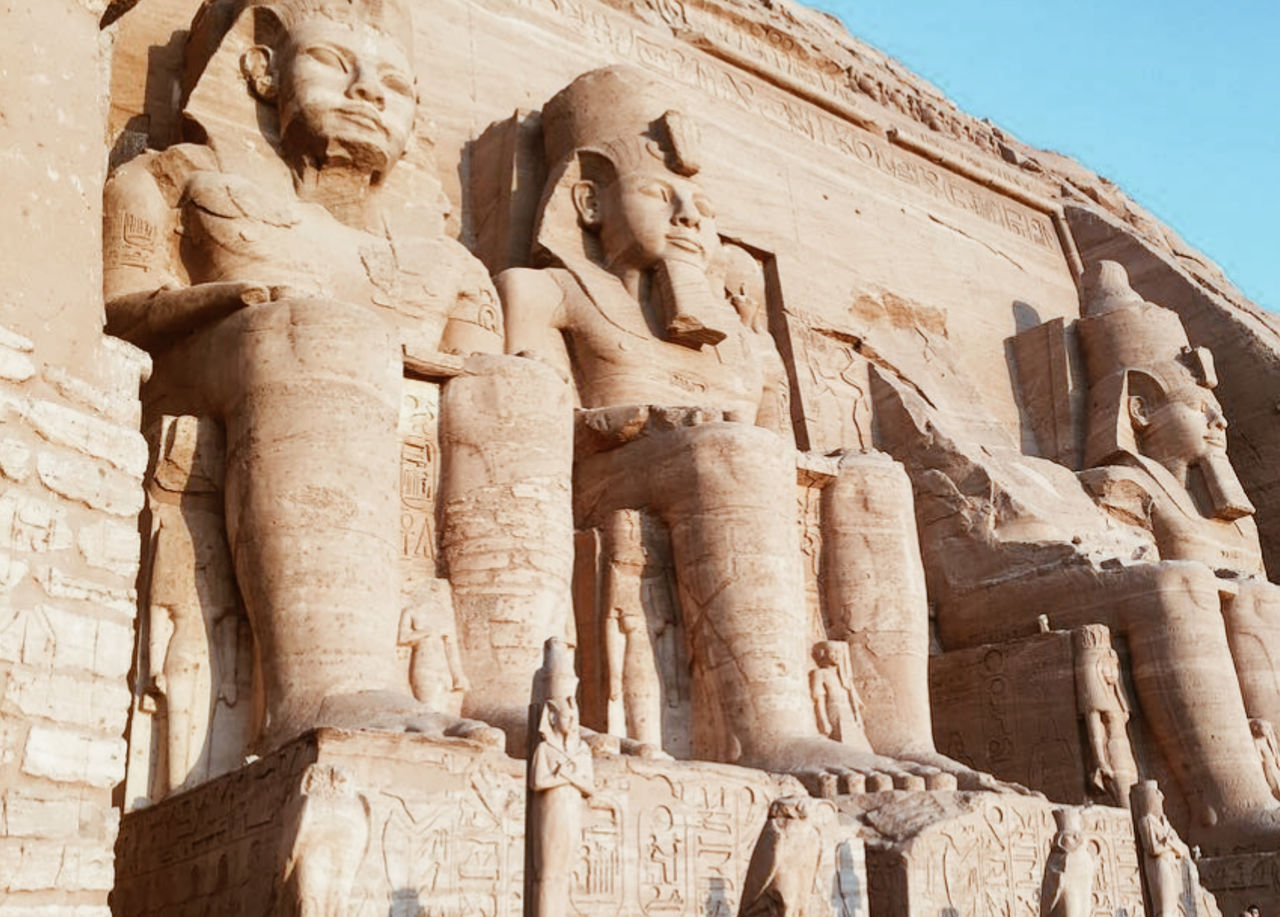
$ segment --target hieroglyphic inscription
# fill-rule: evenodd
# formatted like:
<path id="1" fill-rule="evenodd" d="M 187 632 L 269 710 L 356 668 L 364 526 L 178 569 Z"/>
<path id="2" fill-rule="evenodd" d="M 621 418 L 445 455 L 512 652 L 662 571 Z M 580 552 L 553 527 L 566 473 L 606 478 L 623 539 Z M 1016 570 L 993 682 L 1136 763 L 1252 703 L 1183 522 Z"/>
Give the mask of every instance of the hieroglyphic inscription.
<path id="1" fill-rule="evenodd" d="M 1230 915 L 1241 913 L 1252 904 L 1265 905 L 1280 899 L 1280 855 L 1270 852 L 1264 853 L 1201 858 L 1196 861 L 1201 885 L 1213 894 L 1223 914 Z"/>
<path id="2" fill-rule="evenodd" d="M 350 773 L 356 793 L 369 801 L 370 832 L 344 912 L 354 917 L 517 917 L 522 911 L 525 788 L 519 761 L 457 743 L 401 734 L 322 732 L 224 777 L 127 816 L 122 835 L 118 891 L 122 915 L 206 913 L 267 914 L 277 872 L 270 868 L 285 831 L 278 816 L 297 798 L 306 766 L 319 760 Z M 772 799 L 801 792 L 797 782 L 737 768 L 613 757 L 596 759 L 596 789 L 583 812 L 566 916 L 607 913 L 621 916 L 736 914 L 748 864 Z M 837 846 L 850 840 L 847 832 L 831 838 L 821 875 L 823 894 L 855 895 L 866 885 L 861 847 L 840 853 Z"/>
<path id="3" fill-rule="evenodd" d="M 1041 880 L 1055 828 L 1049 804 L 1027 800 L 1011 800 L 992 795 L 979 801 L 975 813 L 936 823 L 911 842 L 908 883 L 911 913 L 1011 914 L 1040 913 Z M 1141 883 L 1131 822 L 1124 810 L 1095 807 L 1083 810 L 1084 832 L 1098 863 L 1099 874 L 1091 914 L 1095 917 L 1137 917 L 1143 913 Z"/>
<path id="4" fill-rule="evenodd" d="M 439 415 L 439 386 L 435 383 L 414 379 L 405 379 L 403 383 L 399 429 L 401 440 L 401 480 L 400 493 L 402 556 L 424 567 L 429 575 L 433 574 L 436 555 L 436 535 L 435 510 L 439 473 L 438 419 Z"/>
<path id="5" fill-rule="evenodd" d="M 628 17 L 585 0 L 516 0 L 521 7 L 567 23 L 576 35 L 676 80 L 693 85 L 719 101 L 732 103 L 810 140 L 851 157 L 860 164 L 921 191 L 934 200 L 964 210 L 1044 250 L 1055 251 L 1059 246 L 1051 218 L 891 145 L 867 131 L 761 79 L 692 48 L 681 48 L 637 31 Z M 765 43 L 775 34 L 774 46 L 794 39 L 766 29 Z"/>
<path id="6" fill-rule="evenodd" d="M 1003 153 L 995 133 L 988 127 L 961 115 L 940 96 L 931 97 L 885 73 L 862 69 L 855 63 L 857 51 L 848 60 L 837 60 L 815 48 L 811 41 L 747 16 L 715 0 L 644 0 L 646 4 L 687 43 L 830 107 L 856 123 L 867 124 L 876 116 L 865 107 L 867 100 L 910 117 L 933 131 L 979 148 L 986 156 L 957 147 L 952 154 L 987 171 L 994 171 L 1004 180 L 1034 193 L 1035 181 L 994 157 Z M 626 10 L 632 6 L 627 0 L 604 0 L 612 6 Z M 560 7 L 558 0 L 548 0 Z"/>

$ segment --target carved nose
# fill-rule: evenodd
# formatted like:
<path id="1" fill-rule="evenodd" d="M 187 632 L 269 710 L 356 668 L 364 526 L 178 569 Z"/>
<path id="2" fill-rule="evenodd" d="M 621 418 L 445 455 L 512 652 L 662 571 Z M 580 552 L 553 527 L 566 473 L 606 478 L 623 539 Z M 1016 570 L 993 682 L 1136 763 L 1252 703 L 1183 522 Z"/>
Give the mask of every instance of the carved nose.
<path id="1" fill-rule="evenodd" d="M 385 107 L 385 93 L 380 82 L 376 76 L 363 68 L 357 68 L 353 81 L 348 91 L 349 95 L 373 105 L 379 109 Z"/>
<path id="2" fill-rule="evenodd" d="M 677 193 L 675 199 L 676 205 L 673 220 L 676 224 L 685 227 L 696 229 L 700 227 L 702 217 L 695 203 L 689 195 Z"/>

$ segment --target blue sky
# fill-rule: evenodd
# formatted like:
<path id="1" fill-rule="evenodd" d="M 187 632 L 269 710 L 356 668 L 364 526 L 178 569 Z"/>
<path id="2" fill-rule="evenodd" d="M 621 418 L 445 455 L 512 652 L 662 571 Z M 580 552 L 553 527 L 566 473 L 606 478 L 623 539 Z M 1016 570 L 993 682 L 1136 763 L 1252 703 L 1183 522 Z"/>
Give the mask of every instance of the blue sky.
<path id="1" fill-rule="evenodd" d="M 853 34 L 891 55 L 934 84 L 971 115 L 987 117 L 1031 145 L 1066 153 L 1112 181 L 1217 263 L 1251 300 L 1273 311 L 1280 311 L 1280 6 L 1279 0 L 1077 0 L 1067 3 L 1038 0 L 809 0 L 810 4 L 839 16 Z"/>

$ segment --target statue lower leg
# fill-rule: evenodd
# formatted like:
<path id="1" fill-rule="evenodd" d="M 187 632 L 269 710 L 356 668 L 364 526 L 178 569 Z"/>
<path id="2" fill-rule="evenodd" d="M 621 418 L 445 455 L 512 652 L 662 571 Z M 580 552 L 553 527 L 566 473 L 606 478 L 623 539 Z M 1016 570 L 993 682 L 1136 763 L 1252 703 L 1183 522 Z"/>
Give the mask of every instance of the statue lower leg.
<path id="1" fill-rule="evenodd" d="M 267 708 L 265 747 L 272 747 L 312 727 L 322 725 L 443 730 L 455 724 L 451 718 L 431 714 L 414 701 L 395 654 L 400 605 L 396 547 L 398 475 L 396 426 L 400 362 L 392 331 L 365 310 L 324 300 L 275 301 L 235 317 L 239 339 L 225 414 L 228 443 L 226 495 L 228 534 L 239 582 L 258 642 Z"/>

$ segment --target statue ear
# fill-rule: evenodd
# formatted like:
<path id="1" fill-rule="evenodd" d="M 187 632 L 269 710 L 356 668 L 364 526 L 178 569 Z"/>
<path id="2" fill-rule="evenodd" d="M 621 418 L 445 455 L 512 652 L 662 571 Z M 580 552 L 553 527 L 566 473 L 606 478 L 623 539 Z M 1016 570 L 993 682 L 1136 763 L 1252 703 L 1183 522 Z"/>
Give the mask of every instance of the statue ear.
<path id="1" fill-rule="evenodd" d="M 249 85 L 251 92 L 262 102 L 274 102 L 277 96 L 278 88 L 274 73 L 274 52 L 266 45 L 255 45 L 241 55 L 241 69 Z"/>
<path id="2" fill-rule="evenodd" d="M 1142 396 L 1132 395 L 1128 399 L 1128 411 L 1130 419 L 1135 430 L 1144 431 L 1149 425 L 1150 421 L 1147 402 Z"/>
<path id="3" fill-rule="evenodd" d="M 580 220 L 585 227 L 592 230 L 597 230 L 601 224 L 598 189 L 596 182 L 588 180 L 581 180 L 573 184 L 571 191 L 573 202 Z"/>

